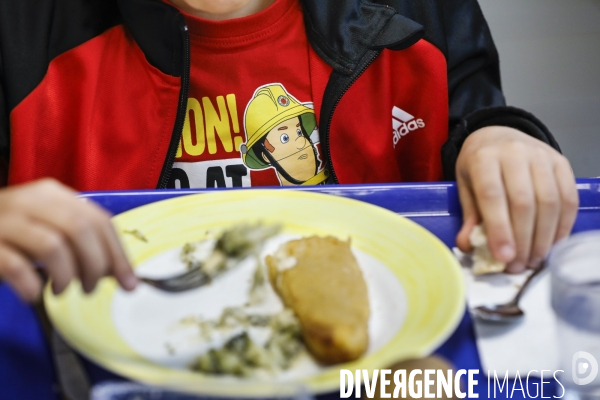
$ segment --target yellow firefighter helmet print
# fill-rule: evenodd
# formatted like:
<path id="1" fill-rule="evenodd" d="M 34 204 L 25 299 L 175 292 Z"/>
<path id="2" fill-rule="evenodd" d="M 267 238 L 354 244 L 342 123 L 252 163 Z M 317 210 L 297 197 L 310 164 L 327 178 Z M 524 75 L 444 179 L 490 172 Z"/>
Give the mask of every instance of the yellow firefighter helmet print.
<path id="1" fill-rule="evenodd" d="M 240 150 L 243 162 L 251 169 L 261 169 L 269 167 L 269 164 L 255 154 L 253 146 L 262 139 L 275 127 L 279 124 L 292 118 L 298 117 L 308 135 L 316 128 L 316 120 L 314 112 L 312 109 L 302 104 L 296 99 L 285 91 L 284 87 L 279 84 L 272 84 L 257 89 L 252 99 L 247 106 L 244 117 L 244 124 L 247 138 L 247 142 L 243 144 Z"/>

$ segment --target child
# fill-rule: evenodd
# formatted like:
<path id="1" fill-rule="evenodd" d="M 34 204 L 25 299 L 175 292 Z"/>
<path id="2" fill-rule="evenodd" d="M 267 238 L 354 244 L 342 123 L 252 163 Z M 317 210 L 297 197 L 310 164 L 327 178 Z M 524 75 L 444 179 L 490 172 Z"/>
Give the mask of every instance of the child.
<path id="1" fill-rule="evenodd" d="M 577 210 L 577 193 L 568 161 L 558 153 L 558 146 L 546 128 L 529 113 L 505 106 L 500 86 L 497 53 L 476 0 L 374 0 L 370 1 L 276 0 L 64 0 L 44 3 L 22 0 L 0 4 L 1 91 L 0 144 L 8 161 L 8 188 L 0 192 L 0 273 L 25 299 L 33 299 L 41 288 L 31 265 L 36 261 L 47 265 L 57 293 L 74 277 L 80 277 L 87 292 L 93 289 L 100 276 L 113 273 L 124 287 L 131 290 L 137 283 L 117 242 L 106 214 L 94 206 L 75 200 L 73 190 L 85 190 L 316 184 L 321 183 L 360 183 L 457 180 L 465 221 L 456 241 L 466 251 L 470 230 L 482 219 L 487 229 L 492 252 L 498 260 L 509 262 L 509 273 L 539 265 L 552 243 L 570 232 Z"/>

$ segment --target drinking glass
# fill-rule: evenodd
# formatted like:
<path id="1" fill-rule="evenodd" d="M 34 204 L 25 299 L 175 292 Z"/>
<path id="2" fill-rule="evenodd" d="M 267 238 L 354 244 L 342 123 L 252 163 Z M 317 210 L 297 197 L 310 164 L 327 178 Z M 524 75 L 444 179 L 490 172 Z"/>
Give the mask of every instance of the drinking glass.
<path id="1" fill-rule="evenodd" d="M 165 389 L 132 382 L 109 382 L 111 381 L 98 384 L 92 388 L 90 399 L 93 400 L 260 400 L 256 397 L 235 397 L 235 398 L 188 394 L 176 391 L 172 389 Z M 308 390 L 304 385 L 296 383 L 281 384 L 273 384 L 273 395 L 268 397 L 269 400 L 314 400 L 314 396 L 310 395 Z"/>
<path id="2" fill-rule="evenodd" d="M 548 260 L 548 266 L 551 272 L 552 298 L 552 306 L 557 317 L 560 359 L 560 369 L 564 371 L 559 380 L 565 388 L 564 400 L 579 399 L 585 400 L 600 399 L 600 373 L 597 368 L 600 361 L 600 231 L 590 231 L 573 235 L 560 242 L 551 250 Z M 561 395 L 559 387 L 557 396 Z"/>

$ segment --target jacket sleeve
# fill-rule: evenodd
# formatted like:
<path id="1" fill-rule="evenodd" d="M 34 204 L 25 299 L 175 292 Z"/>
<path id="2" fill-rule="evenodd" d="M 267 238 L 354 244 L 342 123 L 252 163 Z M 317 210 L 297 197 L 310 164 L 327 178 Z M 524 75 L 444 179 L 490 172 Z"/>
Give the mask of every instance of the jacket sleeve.
<path id="1" fill-rule="evenodd" d="M 449 138 L 442 149 L 442 157 L 445 179 L 455 180 L 455 164 L 462 145 L 469 134 L 485 126 L 500 125 L 517 129 L 546 143 L 560 151 L 559 146 L 547 128 L 538 119 L 528 112 L 512 107 L 506 106 L 501 87 L 498 53 L 494 44 L 490 31 L 477 0 L 442 0 L 445 34 L 447 41 L 447 53 L 449 96 Z"/>

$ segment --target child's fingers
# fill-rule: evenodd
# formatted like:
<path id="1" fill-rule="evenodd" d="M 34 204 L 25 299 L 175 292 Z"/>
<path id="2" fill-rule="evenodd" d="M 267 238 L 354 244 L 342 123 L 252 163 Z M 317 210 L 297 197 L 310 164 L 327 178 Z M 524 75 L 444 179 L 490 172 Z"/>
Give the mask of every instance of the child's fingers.
<path id="1" fill-rule="evenodd" d="M 0 277 L 8 283 L 18 294 L 24 301 L 32 302 L 36 300 L 41 291 L 42 285 L 41 280 L 34 271 L 32 263 L 19 252 L 9 246 L 0 243 Z"/>
<path id="2" fill-rule="evenodd" d="M 516 252 L 505 192 L 502 178 L 500 165 L 496 158 L 483 157 L 477 162 L 473 162 L 470 168 L 470 174 L 477 205 L 485 226 L 488 237 L 488 243 L 493 256 L 498 260 L 504 262 L 510 262 L 515 256 Z"/>
<path id="3" fill-rule="evenodd" d="M 514 148 L 512 156 L 508 159 L 504 159 L 502 163 L 502 173 L 509 207 L 509 211 L 513 234 L 516 246 L 516 253 L 514 258 L 507 266 L 507 272 L 514 273 L 519 273 L 525 270 L 526 266 L 529 261 L 531 247 L 534 231 L 536 211 L 535 195 L 532 182 L 528 160 L 526 156 L 526 149 Z"/>
<path id="4" fill-rule="evenodd" d="M 506 269 L 511 272 L 521 272 L 527 264 L 531 266 L 539 263 L 545 256 L 553 242 L 568 235 L 576 218 L 578 205 L 578 195 L 573 175 L 568 161 L 551 147 L 515 129 L 498 126 L 490 126 L 475 131 L 466 139 L 457 161 L 457 178 L 462 173 L 466 181 L 470 182 L 478 210 L 486 228 L 490 250 L 497 260 L 510 263 Z M 464 246 L 467 227 L 464 225 L 456 241 Z M 461 202 L 468 205 L 468 198 L 461 196 Z"/>
<path id="5" fill-rule="evenodd" d="M 468 180 L 458 174 L 457 179 L 457 184 L 459 196 L 463 214 L 463 224 L 456 238 L 456 244 L 461 251 L 466 252 L 472 251 L 472 246 L 470 240 L 470 235 L 474 227 L 479 223 L 480 219 L 473 195 L 472 190 L 467 181 Z"/>
<path id="6" fill-rule="evenodd" d="M 84 290 L 91 291 L 98 280 L 108 272 L 108 258 L 101 238 L 97 221 L 96 211 L 92 205 L 84 203 L 75 197 L 69 190 L 65 190 L 59 184 L 44 187 L 44 203 L 42 208 L 33 196 L 29 197 L 22 203 L 22 212 L 49 228 L 52 234 L 52 241 L 48 240 L 48 251 L 55 255 L 65 255 L 69 252 L 75 266 L 74 274 L 70 275 L 71 262 L 62 266 L 54 266 L 53 262 L 47 265 L 54 287 L 58 292 L 62 291 L 68 282 L 64 285 L 63 278 L 68 276 L 69 280 L 76 276 L 80 277 Z M 38 260 L 44 263 L 48 263 L 48 253 L 45 259 Z"/>
<path id="7" fill-rule="evenodd" d="M 102 225 L 103 233 L 103 238 L 108 251 L 111 256 L 111 272 L 123 288 L 127 290 L 133 290 L 138 285 L 139 280 L 134 273 L 118 238 L 110 219 L 106 219 Z"/>
<path id="8" fill-rule="evenodd" d="M 534 239 L 532 245 L 530 258 L 528 262 L 528 266 L 533 267 L 538 267 L 545 257 L 554 241 L 562 209 L 561 200 L 555 176 L 553 164 L 549 158 L 545 157 L 538 157 L 531 165 L 531 171 L 535 193 L 537 208 Z"/>
<path id="9" fill-rule="evenodd" d="M 136 286 L 138 282 L 138 278 L 134 275 L 133 271 L 120 243 L 111 221 L 111 215 L 101 208 L 93 203 L 83 203 L 82 201 L 81 206 L 86 208 L 85 212 L 89 215 L 94 224 L 94 231 L 97 236 L 97 243 L 102 246 L 102 251 L 106 261 L 101 270 L 97 270 L 95 275 L 91 278 L 95 285 L 98 279 L 111 273 L 125 290 L 133 290 Z"/>
<path id="10" fill-rule="evenodd" d="M 72 278 L 79 276 L 86 291 L 91 291 L 101 277 L 113 272 L 119 281 L 128 289 L 132 289 L 137 282 L 121 249 L 111 224 L 109 214 L 93 203 L 82 201 L 75 196 L 72 190 L 54 181 L 47 180 L 11 189 L 7 207 L 7 213 L 20 214 L 29 218 L 41 226 L 45 226 L 49 232 L 44 236 L 47 240 L 39 242 L 39 246 L 45 245 L 45 249 L 34 248 L 26 251 L 34 251 L 35 260 L 47 264 L 49 273 L 53 281 L 53 288 L 60 293 Z M 58 257 L 63 261 L 58 262 L 52 257 Z"/>
<path id="11" fill-rule="evenodd" d="M 579 200 L 578 191 L 575 182 L 574 176 L 569 163 L 565 157 L 560 156 L 555 164 L 555 175 L 561 201 L 561 213 L 554 240 L 555 241 L 559 240 L 569 235 L 575 221 L 578 212 Z"/>
<path id="12" fill-rule="evenodd" d="M 79 262 L 82 285 L 85 291 L 89 293 L 94 289 L 98 281 L 103 277 L 109 274 L 113 263 L 110 250 L 106 245 L 104 237 L 104 231 L 103 227 L 109 219 L 109 215 L 93 203 L 84 202 L 79 199 L 74 199 L 76 202 L 76 211 L 80 218 L 79 226 L 75 228 L 71 227 L 70 237 L 76 238 L 74 245 L 77 250 Z"/>
<path id="13" fill-rule="evenodd" d="M 75 199 L 77 212 L 85 222 L 79 226 L 81 232 L 87 232 L 87 237 L 79 234 L 77 230 L 73 231 L 71 236 L 79 238 L 76 244 L 80 252 L 80 257 L 82 268 L 82 280 L 84 287 L 88 292 L 92 291 L 100 278 L 110 274 L 114 275 L 124 289 L 130 290 L 134 289 L 138 281 L 131 268 L 118 239 L 110 220 L 110 214 L 92 202 L 84 202 L 79 199 Z"/>
<path id="14" fill-rule="evenodd" d="M 52 280 L 52 286 L 55 293 L 60 293 L 77 274 L 77 270 L 74 256 L 65 237 L 53 229 L 21 215 L 9 215 L 0 217 L 0 238 L 2 242 L 9 245 L 14 251 L 18 251 L 24 259 L 30 259 L 45 265 Z"/>

